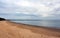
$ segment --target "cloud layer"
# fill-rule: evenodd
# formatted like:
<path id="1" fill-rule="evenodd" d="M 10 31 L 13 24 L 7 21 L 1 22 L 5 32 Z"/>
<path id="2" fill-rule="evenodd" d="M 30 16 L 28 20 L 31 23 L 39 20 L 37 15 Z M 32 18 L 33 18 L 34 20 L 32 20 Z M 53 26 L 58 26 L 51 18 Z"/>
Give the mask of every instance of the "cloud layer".
<path id="1" fill-rule="evenodd" d="M 44 18 L 55 18 L 53 19 L 57 18 L 57 15 L 59 20 L 60 18 L 60 0 L 0 0 L 0 16 L 9 15 L 12 17 L 11 15 L 17 16 L 15 15 L 20 14 L 26 14 L 30 15 L 28 14 L 33 15 L 39 16 L 40 19 L 41 17 Z M 18 15 L 18 17 L 19 17 L 19 16 Z"/>

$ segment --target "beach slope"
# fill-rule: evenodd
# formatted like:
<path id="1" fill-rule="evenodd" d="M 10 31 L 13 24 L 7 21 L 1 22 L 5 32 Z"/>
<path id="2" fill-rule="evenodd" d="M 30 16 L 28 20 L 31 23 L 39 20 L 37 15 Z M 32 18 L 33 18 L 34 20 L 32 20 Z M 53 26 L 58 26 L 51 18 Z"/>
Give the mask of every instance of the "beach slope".
<path id="1" fill-rule="evenodd" d="M 56 29 L 43 27 L 39 27 L 30 25 L 18 23 L 16 23 L 8 21 L 0 21 L 0 38 L 60 38 L 60 29 Z"/>

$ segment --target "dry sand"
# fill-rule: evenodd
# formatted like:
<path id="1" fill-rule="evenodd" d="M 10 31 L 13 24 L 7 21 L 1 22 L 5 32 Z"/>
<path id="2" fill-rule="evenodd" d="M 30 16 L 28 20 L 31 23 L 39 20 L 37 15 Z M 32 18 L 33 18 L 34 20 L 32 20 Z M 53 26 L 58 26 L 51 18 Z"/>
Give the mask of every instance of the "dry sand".
<path id="1" fill-rule="evenodd" d="M 55 29 L 42 27 L 30 26 L 26 24 L 21 24 L 20 22 L 20 24 L 8 21 L 0 21 L 0 38 L 60 38 L 60 29 Z"/>

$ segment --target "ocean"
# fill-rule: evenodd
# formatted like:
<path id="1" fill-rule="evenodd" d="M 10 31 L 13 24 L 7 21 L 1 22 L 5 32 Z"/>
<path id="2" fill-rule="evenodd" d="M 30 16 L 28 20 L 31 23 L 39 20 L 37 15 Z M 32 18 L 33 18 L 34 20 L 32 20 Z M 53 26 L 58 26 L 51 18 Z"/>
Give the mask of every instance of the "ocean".
<path id="1" fill-rule="evenodd" d="M 60 28 L 60 20 L 11 20 L 14 22 L 19 23 L 28 24 L 32 25 L 39 26 L 49 27 Z"/>

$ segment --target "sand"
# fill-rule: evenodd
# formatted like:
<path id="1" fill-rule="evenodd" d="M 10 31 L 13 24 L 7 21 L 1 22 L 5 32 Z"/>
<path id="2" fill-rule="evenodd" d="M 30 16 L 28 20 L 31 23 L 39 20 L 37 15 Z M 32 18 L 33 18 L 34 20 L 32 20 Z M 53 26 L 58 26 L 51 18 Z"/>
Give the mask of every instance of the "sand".
<path id="1" fill-rule="evenodd" d="M 8 21 L 0 21 L 0 38 L 60 38 L 60 29 L 56 29 L 43 27 L 38 27 L 25 24 L 20 24 L 22 23 L 18 24 L 20 23 L 16 23 Z"/>

